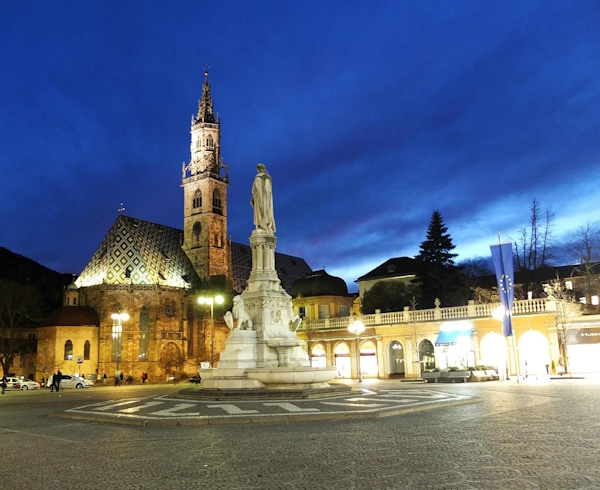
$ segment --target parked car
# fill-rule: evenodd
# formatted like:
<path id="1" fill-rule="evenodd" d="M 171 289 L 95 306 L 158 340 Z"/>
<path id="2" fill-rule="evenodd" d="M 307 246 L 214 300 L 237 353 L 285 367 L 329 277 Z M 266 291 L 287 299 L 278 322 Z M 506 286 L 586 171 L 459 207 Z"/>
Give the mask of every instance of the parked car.
<path id="1" fill-rule="evenodd" d="M 19 390 L 20 388 L 20 379 L 16 377 L 6 377 L 7 385 L 6 390 Z"/>
<path id="2" fill-rule="evenodd" d="M 66 389 L 67 388 L 78 388 L 76 389 L 84 388 L 88 388 L 93 386 L 93 382 L 84 378 L 80 377 L 76 375 L 62 374 L 62 378 L 60 384 L 60 388 Z M 47 387 L 49 387 L 53 384 L 54 375 L 51 375 L 48 380 Z"/>
<path id="3" fill-rule="evenodd" d="M 21 391 L 22 390 L 31 390 L 40 389 L 40 384 L 34 381 L 27 379 L 20 379 L 19 382 Z"/>

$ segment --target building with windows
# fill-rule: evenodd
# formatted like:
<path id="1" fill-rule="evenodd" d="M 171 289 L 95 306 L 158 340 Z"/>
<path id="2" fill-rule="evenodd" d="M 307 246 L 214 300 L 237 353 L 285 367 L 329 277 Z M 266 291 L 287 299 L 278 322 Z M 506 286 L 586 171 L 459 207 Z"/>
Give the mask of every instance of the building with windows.
<path id="1" fill-rule="evenodd" d="M 206 72 L 197 114 L 191 120 L 190 160 L 182 165 L 182 186 L 184 198 L 182 230 L 120 214 L 75 282 L 65 293 L 65 305 L 46 319 L 46 326 L 40 329 L 38 352 L 46 351 L 64 373 L 79 373 L 112 377 L 119 371 L 138 379 L 144 371 L 150 379 L 163 380 L 168 375 L 179 376 L 198 372 L 201 362 L 211 361 L 212 345 L 216 361 L 229 332 L 222 319 L 224 312 L 231 308 L 231 296 L 244 290 L 251 270 L 251 250 L 249 245 L 233 242 L 227 238 L 227 194 L 229 183 L 229 167 L 222 159 L 220 149 L 220 119 L 215 114 Z M 290 293 L 293 282 L 313 272 L 303 258 L 275 253 L 275 263 L 282 285 Z M 210 317 L 210 308 L 197 304 L 198 295 L 222 294 L 226 299 L 225 304 L 214 307 L 214 329 Z M 39 364 L 36 376 L 41 377 Z"/>
<path id="2" fill-rule="evenodd" d="M 499 303 L 475 304 L 472 300 L 465 306 L 445 308 L 437 306 L 431 309 L 372 314 L 359 316 L 366 328 L 359 338 L 348 331 L 349 318 L 306 320 L 300 327 L 305 339 L 309 331 L 312 351 L 324 353 L 318 365 L 338 366 L 339 376 L 357 378 L 359 362 L 363 377 L 390 378 L 419 378 L 422 371 L 426 369 L 458 367 L 464 369 L 478 365 L 487 365 L 495 368 L 502 378 L 519 373 L 530 377 L 558 373 L 566 357 L 572 372 L 600 372 L 600 315 L 585 315 L 576 304 L 550 297 L 538 299 L 515 301 L 513 319 L 513 337 L 505 338 L 502 334 L 501 322 L 494 318 L 494 312 Z M 561 348 L 563 341 L 567 345 L 565 357 Z"/>

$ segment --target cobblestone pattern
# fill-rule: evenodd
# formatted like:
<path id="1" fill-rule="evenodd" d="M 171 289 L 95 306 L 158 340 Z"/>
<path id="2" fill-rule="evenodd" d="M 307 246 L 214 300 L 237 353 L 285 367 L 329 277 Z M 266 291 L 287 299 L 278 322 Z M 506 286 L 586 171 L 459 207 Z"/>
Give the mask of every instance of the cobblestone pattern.
<path id="1" fill-rule="evenodd" d="M 600 384 L 588 380 L 537 384 L 484 383 L 449 386 L 446 391 L 483 398 L 482 402 L 374 420 L 253 425 L 249 424 L 195 427 L 166 427 L 150 428 L 102 424 L 47 418 L 48 406 L 33 407 L 27 419 L 17 419 L 10 405 L 0 406 L 0 427 L 1 487 L 9 489 L 212 489 L 443 489 L 448 490 L 541 489 L 545 490 L 600 489 L 600 422 L 597 417 L 600 400 Z"/>

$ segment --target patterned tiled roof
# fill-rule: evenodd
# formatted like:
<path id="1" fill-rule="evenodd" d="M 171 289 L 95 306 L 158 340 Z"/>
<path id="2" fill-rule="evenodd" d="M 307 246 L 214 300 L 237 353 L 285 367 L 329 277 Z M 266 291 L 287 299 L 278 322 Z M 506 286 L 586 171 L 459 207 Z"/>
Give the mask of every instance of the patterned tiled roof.
<path id="1" fill-rule="evenodd" d="M 159 284 L 177 287 L 188 287 L 199 283 L 198 277 L 190 261 L 181 247 L 183 231 L 174 228 L 138 219 L 120 215 L 75 283 L 80 288 L 104 283 L 113 284 Z"/>
<path id="2" fill-rule="evenodd" d="M 181 247 L 183 232 L 174 228 L 138 219 L 120 215 L 75 283 L 80 288 L 104 283 L 113 284 L 159 284 L 180 287 L 196 287 L 201 283 L 190 261 Z M 283 286 L 289 294 L 294 281 L 312 272 L 305 259 L 275 252 L 275 266 Z M 241 292 L 246 288 L 251 269 L 251 250 L 249 245 L 232 242 L 231 249 L 233 272 L 233 289 L 237 292 Z"/>

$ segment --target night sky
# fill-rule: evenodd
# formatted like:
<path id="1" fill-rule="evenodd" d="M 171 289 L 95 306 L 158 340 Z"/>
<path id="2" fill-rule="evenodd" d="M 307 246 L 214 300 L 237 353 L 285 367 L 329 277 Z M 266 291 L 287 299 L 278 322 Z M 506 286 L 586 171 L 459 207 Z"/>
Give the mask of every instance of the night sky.
<path id="1" fill-rule="evenodd" d="M 323 268 L 350 283 L 390 257 L 417 254 L 434 209 L 440 210 L 461 259 L 489 255 L 489 244 L 497 241 L 497 232 L 516 239 L 529 218 L 529 207 L 533 197 L 556 213 L 556 239 L 566 237 L 573 229 L 598 221 L 600 204 L 600 2 L 594 1 L 378 1 L 240 1 L 205 2 L 89 2 L 5 1 L 0 4 L 0 245 L 59 271 L 80 273 L 115 220 L 122 201 L 127 215 L 179 228 L 183 226 L 182 162 L 190 160 L 190 116 L 196 113 L 207 64 L 215 110 L 221 115 L 222 157 L 229 163 L 228 230 L 234 241 L 247 243 L 253 227 L 250 194 L 256 163 L 263 162 L 273 178 L 278 251 L 303 257 L 313 269 Z"/>

